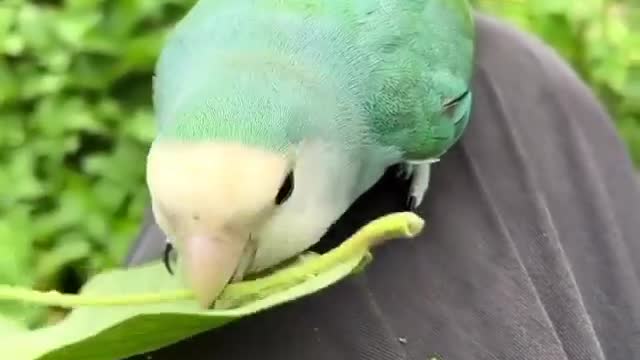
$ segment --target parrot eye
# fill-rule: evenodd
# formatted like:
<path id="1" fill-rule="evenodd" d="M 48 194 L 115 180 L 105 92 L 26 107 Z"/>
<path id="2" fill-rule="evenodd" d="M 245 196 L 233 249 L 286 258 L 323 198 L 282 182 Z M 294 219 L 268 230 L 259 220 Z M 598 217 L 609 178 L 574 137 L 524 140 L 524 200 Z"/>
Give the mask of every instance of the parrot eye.
<path id="1" fill-rule="evenodd" d="M 293 171 L 290 171 L 287 175 L 276 196 L 275 201 L 276 205 L 280 205 L 287 200 L 290 196 L 293 190 L 294 184 Z"/>
<path id="2" fill-rule="evenodd" d="M 456 110 L 461 101 L 469 94 L 469 90 L 467 90 L 455 98 L 452 99 L 445 102 L 443 106 L 443 112 L 447 115 L 451 116 L 455 115 Z"/>

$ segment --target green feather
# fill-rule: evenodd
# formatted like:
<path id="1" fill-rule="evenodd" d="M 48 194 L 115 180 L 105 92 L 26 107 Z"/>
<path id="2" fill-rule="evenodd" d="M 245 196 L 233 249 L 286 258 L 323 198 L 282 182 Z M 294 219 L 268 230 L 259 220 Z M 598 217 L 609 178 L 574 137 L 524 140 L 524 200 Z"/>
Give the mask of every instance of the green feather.
<path id="1" fill-rule="evenodd" d="M 158 122 L 158 137 L 194 140 L 231 140 L 281 151 L 305 139 L 318 139 L 332 143 L 349 151 L 379 151 L 386 154 L 400 154 L 405 159 L 424 159 L 439 156 L 459 138 L 467 123 L 472 99 L 470 94 L 452 111 L 443 111 L 443 104 L 467 90 L 471 78 L 473 54 L 473 23 L 467 0 L 288 0 L 200 0 L 178 25 L 163 51 L 156 69 L 154 100 Z"/>

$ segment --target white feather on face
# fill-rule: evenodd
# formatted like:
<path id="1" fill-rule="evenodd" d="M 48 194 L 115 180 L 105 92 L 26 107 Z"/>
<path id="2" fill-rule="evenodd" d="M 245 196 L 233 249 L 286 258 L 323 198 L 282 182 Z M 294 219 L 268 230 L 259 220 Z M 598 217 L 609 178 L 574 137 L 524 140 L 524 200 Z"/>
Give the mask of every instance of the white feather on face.
<path id="1" fill-rule="evenodd" d="M 318 141 L 306 141 L 297 146 L 294 157 L 294 189 L 287 201 L 275 208 L 268 218 L 262 223 L 256 234 L 258 249 L 250 271 L 261 271 L 299 254 L 318 242 L 331 225 L 343 214 L 359 194 L 359 186 L 358 182 L 362 164 L 354 161 L 340 148 Z"/>
<path id="2" fill-rule="evenodd" d="M 274 198 L 288 172 L 290 164 L 288 158 L 284 155 L 231 143 L 162 141 L 155 143 L 149 153 L 147 164 L 147 180 L 152 200 L 154 214 L 160 227 L 174 242 L 185 278 L 201 305 L 206 308 L 232 279 L 238 280 L 244 274 L 236 275 L 237 271 L 244 272 L 252 252 L 247 250 L 252 247 L 251 234 L 268 217 L 275 207 Z"/>
<path id="3" fill-rule="evenodd" d="M 344 154 L 320 142 L 308 142 L 300 144 L 289 154 L 279 154 L 237 144 L 168 142 L 155 144 L 149 156 L 147 176 L 157 221 L 165 233 L 176 240 L 176 247 L 180 247 L 181 240 L 202 233 L 223 234 L 229 232 L 240 235 L 251 233 L 258 246 L 258 252 L 252 270 L 264 269 L 297 254 L 317 242 L 327 229 L 348 207 L 354 199 L 354 191 L 358 191 L 356 183 L 360 169 L 357 163 L 350 161 Z M 290 196 L 280 205 L 276 205 L 275 198 L 289 170 L 293 170 L 293 189 Z"/>
<path id="4" fill-rule="evenodd" d="M 147 164 L 147 179 L 155 211 L 160 215 L 158 221 L 162 229 L 178 241 L 198 233 L 247 233 L 266 217 L 275 206 L 273 200 L 289 168 L 289 161 L 285 155 L 269 152 L 232 143 L 194 142 L 164 142 L 154 144 L 150 152 Z"/>

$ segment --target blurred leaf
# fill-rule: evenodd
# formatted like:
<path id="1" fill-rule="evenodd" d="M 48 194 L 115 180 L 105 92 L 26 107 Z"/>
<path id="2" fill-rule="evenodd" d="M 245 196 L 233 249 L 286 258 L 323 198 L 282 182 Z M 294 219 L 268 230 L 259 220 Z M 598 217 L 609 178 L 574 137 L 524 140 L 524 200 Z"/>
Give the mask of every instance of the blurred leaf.
<path id="1" fill-rule="evenodd" d="M 102 17 L 100 13 L 92 9 L 88 9 L 88 11 L 77 12 L 69 11 L 60 13 L 55 23 L 55 31 L 59 38 L 73 48 L 80 48 L 82 45 L 84 37 L 89 31 L 97 26 Z"/>
<path id="2" fill-rule="evenodd" d="M 40 257 L 34 272 L 39 279 L 49 279 L 56 278 L 60 269 L 64 268 L 70 264 L 88 258 L 91 253 L 91 247 L 81 235 L 77 233 L 70 233 L 65 236 L 61 236 L 52 250 L 47 251 L 44 255 Z"/>
<path id="3" fill-rule="evenodd" d="M 30 227 L 29 214 L 29 208 L 22 206 L 13 206 L 11 210 L 5 212 L 0 220 L 0 283 L 21 286 L 31 286 L 35 275 L 32 270 L 33 257 Z M 38 318 L 42 316 L 43 310 L 33 305 L 14 303 L 0 302 L 0 320 L 6 318 L 21 324 L 31 324 Z"/>
<path id="4" fill-rule="evenodd" d="M 5 283 L 19 285 L 30 284 L 33 273 L 29 271 L 31 267 L 31 234 L 29 230 L 29 209 L 23 206 L 15 206 L 9 211 L 4 212 L 2 219 L 0 219 L 0 283 Z"/>
<path id="5" fill-rule="evenodd" d="M 4 159 L 3 164 L 0 164 L 0 206 L 12 206 L 19 201 L 37 198 L 42 195 L 45 189 L 40 181 L 36 176 L 34 170 L 36 159 L 30 151 L 23 151 L 14 153 L 12 157 L 8 159 Z"/>
<path id="6" fill-rule="evenodd" d="M 19 323 L 6 317 L 0 316 L 0 337 L 10 334 L 14 334 L 26 331 L 26 329 Z"/>

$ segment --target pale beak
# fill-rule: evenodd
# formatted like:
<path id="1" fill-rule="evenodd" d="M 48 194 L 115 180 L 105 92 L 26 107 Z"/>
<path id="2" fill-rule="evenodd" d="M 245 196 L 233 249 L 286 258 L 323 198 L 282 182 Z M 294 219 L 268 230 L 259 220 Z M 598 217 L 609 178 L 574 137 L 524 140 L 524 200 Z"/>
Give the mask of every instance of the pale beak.
<path id="1" fill-rule="evenodd" d="M 199 236 L 185 239 L 182 245 L 183 265 L 187 282 L 193 292 L 196 299 L 203 308 L 209 308 L 230 281 L 241 262 L 245 248 L 248 242 L 248 238 L 228 238 Z"/>

